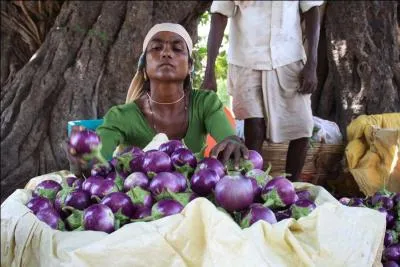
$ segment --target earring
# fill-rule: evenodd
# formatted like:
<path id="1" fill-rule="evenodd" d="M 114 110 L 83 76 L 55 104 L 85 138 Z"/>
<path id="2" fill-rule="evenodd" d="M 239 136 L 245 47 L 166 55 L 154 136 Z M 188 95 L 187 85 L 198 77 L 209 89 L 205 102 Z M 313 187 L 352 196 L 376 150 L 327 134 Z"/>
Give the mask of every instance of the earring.
<path id="1" fill-rule="evenodd" d="M 147 81 L 147 77 L 148 78 L 146 73 L 143 69 L 143 72 L 144 80 Z"/>

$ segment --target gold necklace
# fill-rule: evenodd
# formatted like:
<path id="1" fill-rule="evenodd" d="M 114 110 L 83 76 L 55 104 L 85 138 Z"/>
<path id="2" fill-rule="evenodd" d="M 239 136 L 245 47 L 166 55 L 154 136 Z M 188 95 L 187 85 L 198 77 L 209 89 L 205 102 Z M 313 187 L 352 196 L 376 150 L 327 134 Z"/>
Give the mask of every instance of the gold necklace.
<path id="1" fill-rule="evenodd" d="M 163 105 L 168 105 L 175 104 L 179 102 L 185 97 L 185 93 L 183 92 L 182 98 L 181 96 L 178 100 L 177 100 L 173 102 L 160 102 L 153 100 L 149 94 L 148 92 L 147 95 L 150 100 L 151 101 L 158 104 Z"/>
<path id="2" fill-rule="evenodd" d="M 162 103 L 152 100 L 149 94 L 147 92 L 147 95 L 148 103 L 151 115 L 151 123 L 154 125 L 152 125 L 155 132 L 158 133 L 158 131 L 156 125 L 152 108 L 150 101 L 152 101 L 158 104 L 174 104 L 180 102 L 185 96 L 185 92 L 182 97 L 176 101 L 172 103 Z M 187 101 L 185 101 L 184 105 L 185 119 L 184 123 L 181 125 L 186 126 L 187 120 L 188 120 L 187 115 Z"/>

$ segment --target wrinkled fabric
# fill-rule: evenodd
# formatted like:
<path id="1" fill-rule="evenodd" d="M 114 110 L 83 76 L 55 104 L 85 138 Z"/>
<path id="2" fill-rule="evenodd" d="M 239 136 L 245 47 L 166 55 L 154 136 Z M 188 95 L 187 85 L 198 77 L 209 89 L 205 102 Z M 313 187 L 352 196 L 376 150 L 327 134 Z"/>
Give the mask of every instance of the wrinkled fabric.
<path id="1" fill-rule="evenodd" d="M 385 228 L 385 215 L 373 209 L 343 206 L 321 187 L 305 183 L 295 183 L 296 188 L 308 188 L 316 198 L 317 209 L 308 216 L 298 220 L 288 219 L 272 225 L 264 221 L 260 221 L 243 230 L 226 214 L 218 209 L 205 198 L 198 198 L 189 203 L 181 213 L 150 222 L 131 223 L 110 234 L 95 231 L 67 232 L 56 231 L 37 219 L 25 205 L 31 197 L 31 189 L 18 189 L 2 203 L 1 210 L 1 266 L 55 267 L 60 266 L 119 266 L 151 267 L 184 266 L 222 266 L 235 267 L 252 266 L 256 267 L 305 266 L 337 267 L 381 266 L 380 262 Z M 35 186 L 39 180 L 48 178 L 55 175 L 47 175 L 35 180 L 29 186 Z"/>
<path id="2" fill-rule="evenodd" d="M 348 144 L 345 151 L 347 161 L 349 169 L 360 189 L 365 195 L 370 196 L 384 187 L 393 192 L 400 192 L 400 113 L 387 113 L 389 114 L 371 115 L 370 116 L 364 115 L 360 116 L 348 125 L 347 130 Z"/>

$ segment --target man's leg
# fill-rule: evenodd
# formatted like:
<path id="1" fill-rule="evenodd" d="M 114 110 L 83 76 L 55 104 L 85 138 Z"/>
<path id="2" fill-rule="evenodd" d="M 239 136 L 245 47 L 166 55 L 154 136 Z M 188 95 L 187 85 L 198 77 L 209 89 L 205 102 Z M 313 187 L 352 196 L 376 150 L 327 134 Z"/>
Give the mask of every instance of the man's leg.
<path id="1" fill-rule="evenodd" d="M 244 119 L 244 128 L 245 144 L 249 150 L 255 150 L 261 154 L 262 152 L 262 146 L 265 139 L 266 132 L 266 128 L 264 118 L 252 118 L 248 119 Z"/>
<path id="2" fill-rule="evenodd" d="M 304 165 L 309 143 L 309 138 L 302 138 L 290 141 L 286 160 L 286 173 L 292 174 L 290 175 L 292 176 L 288 177 L 291 181 L 298 181 L 300 177 L 301 172 Z"/>

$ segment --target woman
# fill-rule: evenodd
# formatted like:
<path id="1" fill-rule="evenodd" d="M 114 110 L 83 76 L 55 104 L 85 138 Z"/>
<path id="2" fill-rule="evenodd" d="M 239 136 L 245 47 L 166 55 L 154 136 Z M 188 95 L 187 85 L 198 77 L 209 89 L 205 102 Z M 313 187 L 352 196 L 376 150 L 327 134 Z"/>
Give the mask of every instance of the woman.
<path id="1" fill-rule="evenodd" d="M 138 68 L 129 88 L 125 104 L 112 107 L 105 115 L 103 124 L 96 130 L 102 141 L 102 155 L 107 159 L 111 158 L 114 151 L 117 146 L 125 147 L 130 146 L 145 147 L 157 133 L 165 133 L 169 139 L 183 139 L 186 146 L 194 152 L 199 152 L 203 147 L 208 133 L 218 142 L 211 152 L 211 156 L 218 157 L 225 163 L 232 155 L 237 166 L 241 156 L 247 158 L 248 150 L 236 135 L 223 110 L 223 105 L 215 93 L 206 91 L 192 90 L 190 76 L 193 69 L 192 50 L 192 41 L 186 30 L 180 24 L 162 23 L 154 26 L 145 37 L 143 45 L 143 52 L 139 60 Z"/>

